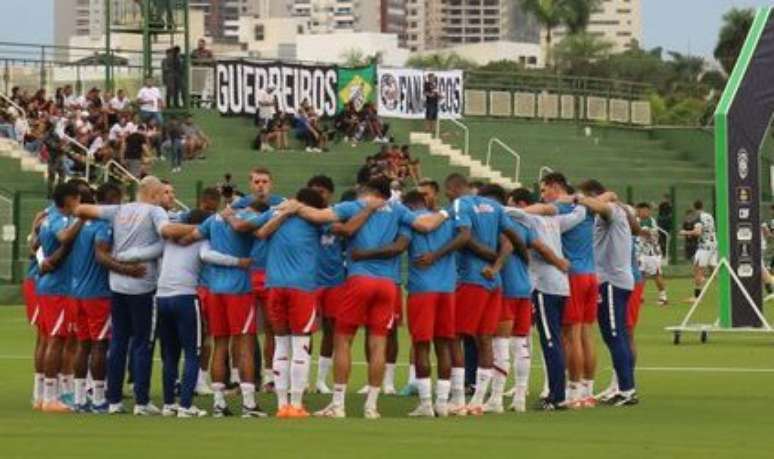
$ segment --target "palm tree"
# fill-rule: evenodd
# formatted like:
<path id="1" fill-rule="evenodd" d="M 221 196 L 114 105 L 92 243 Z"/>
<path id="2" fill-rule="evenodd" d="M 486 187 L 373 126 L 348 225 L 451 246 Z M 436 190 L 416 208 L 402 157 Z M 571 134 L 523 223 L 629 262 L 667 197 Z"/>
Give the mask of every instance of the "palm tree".
<path id="1" fill-rule="evenodd" d="M 613 48 L 612 43 L 597 36 L 585 32 L 581 32 L 567 36 L 554 47 L 554 56 L 557 66 L 562 72 L 573 75 L 581 75 L 586 76 L 592 74 L 592 69 L 594 64 L 607 58 L 610 54 Z"/>
<path id="2" fill-rule="evenodd" d="M 566 16 L 564 0 L 521 0 L 521 5 L 522 9 L 525 13 L 533 15 L 546 31 L 546 65 L 550 65 L 551 57 L 553 30 L 561 24 Z"/>
<path id="3" fill-rule="evenodd" d="M 475 68 L 476 64 L 472 61 L 465 58 L 456 53 L 452 52 L 450 53 L 436 53 L 420 55 L 415 55 L 409 58 L 406 63 L 410 67 L 432 69 L 461 69 L 463 70 Z"/>
<path id="4" fill-rule="evenodd" d="M 563 21 L 567 29 L 570 34 L 576 34 L 585 31 L 589 24 L 590 20 L 591 14 L 597 10 L 601 4 L 601 0 L 562 0 L 563 17 Z"/>
<path id="5" fill-rule="evenodd" d="M 721 64 L 726 73 L 730 75 L 740 54 L 747 36 L 754 20 L 755 13 L 753 9 L 743 9 L 733 8 L 723 16 L 723 25 L 720 31 L 718 42 L 714 51 L 714 56 Z"/>

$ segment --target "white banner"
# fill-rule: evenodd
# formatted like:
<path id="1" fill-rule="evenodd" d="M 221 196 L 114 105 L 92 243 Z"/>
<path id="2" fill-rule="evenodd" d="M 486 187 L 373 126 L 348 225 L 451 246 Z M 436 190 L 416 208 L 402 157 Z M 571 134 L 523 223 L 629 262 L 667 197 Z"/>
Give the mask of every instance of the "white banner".
<path id="1" fill-rule="evenodd" d="M 388 68 L 379 66 L 377 74 L 379 101 L 378 116 L 417 119 L 425 118 L 425 105 L 424 84 L 428 75 L 433 74 L 437 77 L 437 85 L 440 97 L 437 115 L 441 118 L 461 118 L 463 105 L 463 71 L 459 70 L 439 71 L 427 71 L 419 69 L 395 68 Z"/>

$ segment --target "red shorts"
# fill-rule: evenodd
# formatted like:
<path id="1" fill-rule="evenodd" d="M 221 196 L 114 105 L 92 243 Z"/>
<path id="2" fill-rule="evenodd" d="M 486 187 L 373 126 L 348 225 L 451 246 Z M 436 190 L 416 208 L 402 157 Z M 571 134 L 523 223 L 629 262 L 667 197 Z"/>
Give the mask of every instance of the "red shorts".
<path id="1" fill-rule="evenodd" d="M 208 328 L 211 336 L 216 337 L 247 335 L 255 335 L 257 326 L 253 293 L 237 294 L 227 294 L 210 292 L 208 296 L 207 317 Z"/>
<path id="2" fill-rule="evenodd" d="M 26 307 L 26 313 L 29 324 L 34 326 L 37 324 L 39 315 L 39 308 L 36 297 L 36 287 L 34 278 L 26 278 L 22 285 L 22 292 Z"/>
<path id="3" fill-rule="evenodd" d="M 395 284 L 395 290 L 396 290 L 394 302 L 394 309 L 395 319 L 394 326 L 397 327 L 403 324 L 403 313 L 404 301 L 403 290 L 399 284 Z"/>
<path id="4" fill-rule="evenodd" d="M 269 292 L 265 285 L 266 278 L 266 274 L 265 270 L 252 270 L 251 273 L 251 278 L 252 290 L 255 300 L 259 302 L 262 307 L 265 307 L 268 301 Z"/>
<path id="5" fill-rule="evenodd" d="M 102 298 L 82 299 L 72 298 L 70 300 L 73 307 L 73 316 L 75 333 L 79 341 L 100 341 L 109 339 L 111 302 L 110 298 Z"/>
<path id="6" fill-rule="evenodd" d="M 640 311 L 643 301 L 645 282 L 636 283 L 634 288 L 630 295 L 627 307 L 627 318 L 626 325 L 629 330 L 633 330 L 638 323 Z"/>
<path id="7" fill-rule="evenodd" d="M 316 329 L 315 324 L 317 299 L 315 293 L 291 288 L 269 288 L 268 307 L 269 318 L 273 329 L 287 329 L 293 334 L 306 334 L 313 333 Z"/>
<path id="8" fill-rule="evenodd" d="M 528 336 L 532 323 L 533 306 L 531 300 L 528 298 L 503 298 L 503 310 L 507 310 L 509 315 L 513 321 L 512 335 L 521 337 Z"/>
<path id="9" fill-rule="evenodd" d="M 493 335 L 496 331 L 501 312 L 502 304 L 501 289 L 488 290 L 479 285 L 464 283 L 459 285 L 455 294 L 455 311 L 456 333 L 470 336 Z"/>
<path id="10" fill-rule="evenodd" d="M 62 295 L 37 295 L 37 299 L 40 310 L 39 319 L 39 330 L 47 336 L 65 338 L 71 335 L 73 328 L 72 311 L 73 309 L 69 299 Z"/>
<path id="11" fill-rule="evenodd" d="M 564 325 L 585 324 L 591 324 L 596 322 L 597 316 L 598 299 L 599 295 L 598 290 L 598 281 L 595 274 L 574 274 L 569 276 L 570 292 L 570 296 L 567 301 L 562 320 Z"/>
<path id="12" fill-rule="evenodd" d="M 206 317 L 207 306 L 209 299 L 208 297 L 210 293 L 208 288 L 203 286 L 198 286 L 196 290 L 200 306 L 200 312 L 202 316 Z"/>
<path id="13" fill-rule="evenodd" d="M 435 338 L 455 338 L 455 293 L 425 292 L 409 294 L 407 307 L 408 327 L 413 342 L 428 342 Z"/>
<path id="14" fill-rule="evenodd" d="M 343 297 L 336 319 L 336 333 L 352 335 L 356 333 L 358 327 L 367 326 L 371 334 L 378 336 L 386 336 L 392 328 L 395 318 L 395 298 L 396 290 L 394 280 L 364 276 L 353 276 L 348 278 L 344 286 L 346 293 Z"/>
<path id="15" fill-rule="evenodd" d="M 321 315 L 326 318 L 335 319 L 337 312 L 342 301 L 346 291 L 343 284 L 333 287 L 327 287 L 319 289 L 317 292 L 318 307 L 319 306 Z"/>

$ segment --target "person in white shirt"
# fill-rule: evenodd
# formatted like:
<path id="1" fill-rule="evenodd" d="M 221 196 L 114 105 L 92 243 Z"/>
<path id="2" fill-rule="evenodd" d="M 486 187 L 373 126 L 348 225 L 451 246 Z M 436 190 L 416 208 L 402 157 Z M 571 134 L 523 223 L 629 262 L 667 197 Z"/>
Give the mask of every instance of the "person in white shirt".
<path id="1" fill-rule="evenodd" d="M 152 78 L 147 78 L 144 87 L 139 90 L 137 97 L 137 101 L 140 107 L 139 113 L 144 122 L 150 119 L 155 119 L 159 125 L 163 122 L 161 111 L 164 107 L 164 105 L 159 87 L 154 86 Z"/>

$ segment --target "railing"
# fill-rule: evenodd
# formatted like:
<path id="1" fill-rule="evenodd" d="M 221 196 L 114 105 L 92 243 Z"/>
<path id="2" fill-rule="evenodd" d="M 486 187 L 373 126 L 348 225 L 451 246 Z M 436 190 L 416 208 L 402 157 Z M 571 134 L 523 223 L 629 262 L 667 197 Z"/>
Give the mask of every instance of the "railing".
<path id="1" fill-rule="evenodd" d="M 664 245 L 667 249 L 663 255 L 663 260 L 665 265 L 670 265 L 670 260 L 669 251 L 671 236 L 668 232 L 659 227 L 656 227 L 658 233 L 665 235 L 665 243 Z M 660 248 L 660 241 L 656 241 L 659 243 Z"/>
<path id="2" fill-rule="evenodd" d="M 466 125 L 456 119 L 450 118 L 445 119 L 445 121 L 448 121 L 455 125 L 459 128 L 463 130 L 464 134 L 464 145 L 463 154 L 469 157 L 469 148 L 470 142 L 469 133 L 469 129 Z M 440 124 L 442 120 L 440 117 L 436 120 L 435 133 L 435 138 L 440 139 Z"/>
<path id="3" fill-rule="evenodd" d="M 103 179 L 105 182 L 109 180 L 111 168 L 115 168 L 120 172 L 127 178 L 132 181 L 138 184 L 140 183 L 140 179 L 135 176 L 128 170 L 116 161 L 111 159 L 104 166 L 104 174 Z M 176 198 L 175 201 L 178 207 L 186 211 L 190 210 L 190 208 L 182 202 Z"/>
<path id="4" fill-rule="evenodd" d="M 78 148 L 84 153 L 85 157 L 85 162 L 84 160 L 85 168 L 85 176 L 88 181 L 90 174 L 90 167 L 93 161 L 93 158 L 88 148 L 75 139 L 65 133 L 61 133 L 61 137 L 70 144 Z"/>
<path id="5" fill-rule="evenodd" d="M 538 183 L 540 183 L 541 182 L 544 176 L 550 173 L 554 172 L 555 171 L 551 168 L 547 166 L 541 166 L 540 170 L 539 168 Z"/>
<path id="6" fill-rule="evenodd" d="M 9 97 L 5 94 L 1 92 L 0 93 L 0 98 L 2 99 L 15 108 L 19 111 L 22 117 L 26 120 L 27 116 L 26 112 L 22 107 L 17 104 Z"/>
<path id="7" fill-rule="evenodd" d="M 504 150 L 508 152 L 514 157 L 516 162 L 514 176 L 514 181 L 518 183 L 519 181 L 521 158 L 521 156 L 511 148 L 499 139 L 495 137 L 491 137 L 488 143 L 488 149 L 487 153 L 486 166 L 490 167 L 491 159 L 494 145 L 500 145 Z"/>

